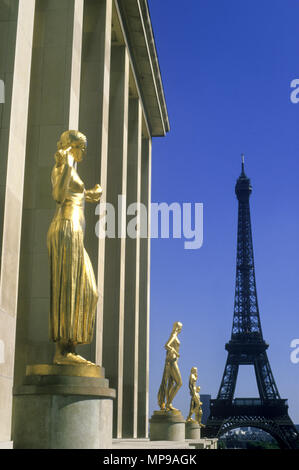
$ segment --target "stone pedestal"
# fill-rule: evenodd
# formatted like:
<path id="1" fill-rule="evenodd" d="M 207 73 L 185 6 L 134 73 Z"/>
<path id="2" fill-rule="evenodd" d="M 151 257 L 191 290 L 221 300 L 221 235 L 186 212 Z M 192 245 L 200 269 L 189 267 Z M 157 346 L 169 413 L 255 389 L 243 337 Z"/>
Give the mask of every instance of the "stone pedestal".
<path id="1" fill-rule="evenodd" d="M 14 449 L 106 449 L 112 447 L 112 423 L 113 401 L 115 397 L 115 390 L 109 388 L 108 380 L 104 378 L 104 369 L 97 366 L 60 366 L 41 365 L 27 367 L 26 375 L 23 385 L 14 389 L 14 398 L 12 432 Z"/>
<path id="2" fill-rule="evenodd" d="M 184 441 L 185 437 L 185 421 L 180 411 L 178 410 L 176 411 L 155 411 L 150 420 L 150 441 Z"/>
<path id="3" fill-rule="evenodd" d="M 201 439 L 201 427 L 198 423 L 193 420 L 189 421 L 187 421 L 185 427 L 185 438 L 189 440 L 197 440 Z"/>

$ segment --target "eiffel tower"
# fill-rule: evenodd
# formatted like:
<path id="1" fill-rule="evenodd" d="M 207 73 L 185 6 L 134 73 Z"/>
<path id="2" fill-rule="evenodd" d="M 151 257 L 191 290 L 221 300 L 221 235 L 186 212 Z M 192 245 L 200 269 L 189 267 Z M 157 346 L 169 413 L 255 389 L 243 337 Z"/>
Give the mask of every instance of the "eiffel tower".
<path id="1" fill-rule="evenodd" d="M 202 434 L 206 437 L 218 437 L 232 429 L 240 427 L 254 427 L 264 430 L 274 437 L 281 448 L 299 449 L 299 435 L 293 423 L 288 414 L 288 407 L 287 400 L 280 397 L 271 369 L 266 351 L 269 345 L 263 340 L 257 297 L 249 200 L 252 189 L 250 179 L 246 176 L 244 168 L 244 157 L 242 154 L 242 172 L 236 183 L 235 192 L 239 202 L 238 217 L 237 259 L 235 297 L 233 322 L 231 338 L 224 348 L 229 352 L 217 399 L 211 400 L 210 407 L 210 415 Z M 255 374 L 260 398 L 238 398 L 234 399 L 234 395 L 239 367 L 241 365 L 254 365 Z"/>

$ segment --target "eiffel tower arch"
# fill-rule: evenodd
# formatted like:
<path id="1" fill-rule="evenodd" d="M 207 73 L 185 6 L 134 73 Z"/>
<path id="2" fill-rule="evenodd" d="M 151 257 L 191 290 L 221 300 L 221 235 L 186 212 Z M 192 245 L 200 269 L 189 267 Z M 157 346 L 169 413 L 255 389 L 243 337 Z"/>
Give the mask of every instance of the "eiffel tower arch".
<path id="1" fill-rule="evenodd" d="M 234 311 L 232 331 L 230 340 L 225 346 L 228 354 L 223 376 L 217 398 L 211 401 L 210 408 L 210 415 L 202 434 L 206 437 L 218 437 L 232 429 L 240 427 L 254 427 L 259 428 L 267 432 L 275 438 L 281 448 L 299 448 L 299 435 L 288 413 L 288 407 L 287 400 L 280 397 L 266 352 L 269 345 L 264 341 L 262 331 L 257 296 L 252 236 L 249 199 L 252 191 L 250 180 L 245 174 L 244 165 L 244 156 L 242 156 L 242 172 L 236 183 L 235 192 L 239 203 L 238 216 L 237 259 Z M 259 393 L 259 398 L 234 398 L 237 378 L 240 365 L 253 365 Z"/>

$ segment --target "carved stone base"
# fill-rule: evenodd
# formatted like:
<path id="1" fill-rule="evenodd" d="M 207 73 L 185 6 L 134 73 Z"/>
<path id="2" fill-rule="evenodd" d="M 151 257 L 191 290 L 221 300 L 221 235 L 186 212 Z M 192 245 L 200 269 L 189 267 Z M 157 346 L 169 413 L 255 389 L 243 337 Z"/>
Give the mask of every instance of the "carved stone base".
<path id="1" fill-rule="evenodd" d="M 150 441 L 184 441 L 185 437 L 185 421 L 180 411 L 178 410 L 176 411 L 155 411 L 150 420 Z"/>
<path id="2" fill-rule="evenodd" d="M 109 388 L 108 380 L 103 377 L 95 376 L 88 376 L 88 374 L 98 374 L 103 375 L 103 368 L 91 369 L 88 365 L 85 372 L 81 366 L 62 366 L 45 365 L 41 366 L 29 366 L 26 372 L 34 374 L 25 376 L 24 384 L 14 389 L 13 421 L 12 426 L 14 449 L 106 449 L 112 447 L 112 422 L 113 400 L 115 396 L 115 390 Z M 50 375 L 44 375 L 47 370 Z"/>
<path id="3" fill-rule="evenodd" d="M 193 420 L 189 421 L 187 421 L 185 427 L 185 435 L 186 439 L 195 440 L 200 440 L 201 438 L 201 427 L 198 423 Z"/>

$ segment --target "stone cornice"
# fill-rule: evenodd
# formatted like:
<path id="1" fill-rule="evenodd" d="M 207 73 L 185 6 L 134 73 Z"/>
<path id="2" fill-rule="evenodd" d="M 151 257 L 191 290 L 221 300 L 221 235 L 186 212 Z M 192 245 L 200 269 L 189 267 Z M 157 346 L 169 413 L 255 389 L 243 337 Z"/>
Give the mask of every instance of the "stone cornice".
<path id="1" fill-rule="evenodd" d="M 167 109 L 157 53 L 155 43 L 147 0 L 117 0 L 131 55 L 134 65 L 135 71 L 150 129 L 152 136 L 164 136 L 170 129 Z"/>

